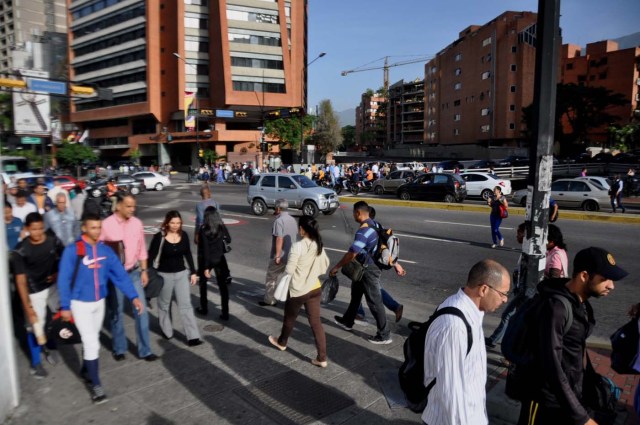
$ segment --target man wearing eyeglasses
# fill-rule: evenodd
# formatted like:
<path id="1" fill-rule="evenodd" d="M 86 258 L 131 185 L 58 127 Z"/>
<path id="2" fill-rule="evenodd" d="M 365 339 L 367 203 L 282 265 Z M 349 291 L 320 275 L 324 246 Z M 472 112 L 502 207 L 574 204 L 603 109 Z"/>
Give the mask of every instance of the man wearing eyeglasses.
<path id="1" fill-rule="evenodd" d="M 484 425 L 488 424 L 485 387 L 487 375 L 487 362 L 482 323 L 485 312 L 493 312 L 508 300 L 510 285 L 510 273 L 499 263 L 487 259 L 475 264 L 469 272 L 466 285 L 455 294 L 447 298 L 438 308 L 451 307 L 457 308 L 463 314 L 464 319 L 452 314 L 442 314 L 434 320 L 427 331 L 424 354 L 424 386 L 433 385 L 429 393 L 427 405 L 422 415 L 423 423 L 430 425 L 443 425 L 465 424 Z M 468 342 L 468 334 L 472 338 Z"/>

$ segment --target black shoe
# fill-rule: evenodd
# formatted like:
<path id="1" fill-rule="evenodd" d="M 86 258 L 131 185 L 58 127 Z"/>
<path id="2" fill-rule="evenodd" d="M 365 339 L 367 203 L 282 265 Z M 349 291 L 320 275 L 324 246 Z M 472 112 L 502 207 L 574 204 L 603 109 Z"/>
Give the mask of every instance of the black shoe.
<path id="1" fill-rule="evenodd" d="M 206 309 L 200 308 L 202 307 L 197 307 L 195 310 L 196 314 L 200 315 L 205 316 L 208 314 L 208 310 Z"/>
<path id="2" fill-rule="evenodd" d="M 108 399 L 102 387 L 98 385 L 99 386 L 93 386 L 91 390 L 91 398 L 93 403 L 97 405 L 98 404 L 102 404 L 108 401 Z"/>
<path id="3" fill-rule="evenodd" d="M 230 276 L 229 275 L 226 279 L 226 283 L 227 285 L 231 285 L 232 283 L 232 277 Z"/>
<path id="4" fill-rule="evenodd" d="M 221 320 L 228 321 L 229 319 L 229 314 L 221 314 L 219 317 Z"/>
<path id="5" fill-rule="evenodd" d="M 166 335 L 162 330 L 160 332 L 162 336 L 165 340 L 169 340 L 172 339 L 172 335 L 171 337 Z"/>
<path id="6" fill-rule="evenodd" d="M 497 347 L 496 346 L 496 344 L 492 342 L 490 338 L 486 337 L 485 338 L 485 343 L 486 347 L 493 348 Z"/>
<path id="7" fill-rule="evenodd" d="M 153 354 L 151 354 L 147 356 L 142 358 L 144 360 L 148 362 L 152 362 L 157 360 L 158 358 L 158 356 L 152 353 Z"/>
<path id="8" fill-rule="evenodd" d="M 188 340 L 188 346 L 191 347 L 199 346 L 199 345 L 203 344 L 203 341 L 199 339 L 190 339 L 192 340 Z"/>
<path id="9" fill-rule="evenodd" d="M 114 353 L 112 354 L 115 361 L 119 362 L 125 360 L 125 354 L 118 354 Z"/>
<path id="10" fill-rule="evenodd" d="M 273 306 L 273 307 L 277 306 L 277 302 L 269 303 L 267 303 L 263 301 L 259 301 L 258 303 L 259 305 L 264 307 L 265 306 Z"/>
<path id="11" fill-rule="evenodd" d="M 339 316 L 335 315 L 337 316 L 334 316 L 334 322 L 347 331 L 352 331 L 353 329 L 353 324 L 350 325 L 350 326 L 345 323 L 343 317 Z"/>

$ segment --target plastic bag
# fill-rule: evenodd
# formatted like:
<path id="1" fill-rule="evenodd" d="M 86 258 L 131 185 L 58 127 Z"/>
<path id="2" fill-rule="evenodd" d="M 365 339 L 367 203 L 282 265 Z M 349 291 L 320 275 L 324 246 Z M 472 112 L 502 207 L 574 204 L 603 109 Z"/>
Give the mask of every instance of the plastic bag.
<path id="1" fill-rule="evenodd" d="M 334 300 L 337 294 L 339 287 L 339 282 L 337 276 L 329 276 L 323 282 L 321 288 L 322 293 L 321 294 L 321 304 L 327 304 Z"/>

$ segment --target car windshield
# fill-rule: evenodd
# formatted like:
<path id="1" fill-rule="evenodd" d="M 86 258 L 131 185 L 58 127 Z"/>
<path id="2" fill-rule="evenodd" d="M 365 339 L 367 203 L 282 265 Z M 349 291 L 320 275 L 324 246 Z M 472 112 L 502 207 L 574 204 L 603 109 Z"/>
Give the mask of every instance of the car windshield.
<path id="1" fill-rule="evenodd" d="M 317 187 L 316 183 L 311 180 L 305 176 L 299 175 L 294 175 L 290 177 L 299 185 L 303 188 L 308 188 Z"/>
<path id="2" fill-rule="evenodd" d="M 590 183 L 600 190 L 606 190 L 606 189 L 599 181 L 595 180 L 589 180 Z"/>

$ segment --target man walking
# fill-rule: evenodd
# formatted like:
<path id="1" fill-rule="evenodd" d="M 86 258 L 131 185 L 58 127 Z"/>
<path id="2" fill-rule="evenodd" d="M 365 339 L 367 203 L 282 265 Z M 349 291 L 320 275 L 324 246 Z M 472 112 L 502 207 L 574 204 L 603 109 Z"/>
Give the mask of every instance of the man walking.
<path id="1" fill-rule="evenodd" d="M 374 344 L 388 344 L 392 342 L 382 300 L 380 282 L 381 271 L 375 264 L 373 257 L 378 241 L 378 236 L 375 223 L 370 217 L 370 208 L 366 202 L 360 201 L 354 204 L 353 217 L 360 226 L 355 235 L 355 239 L 348 251 L 330 272 L 330 276 L 335 276 L 341 268 L 352 261 L 356 261 L 365 268 L 361 279 L 357 281 L 352 281 L 351 290 L 351 298 L 349 306 L 343 316 L 335 316 L 335 322 L 346 330 L 351 331 L 363 295 L 364 295 L 370 310 L 376 321 L 377 327 L 377 332 L 375 336 L 369 338 L 368 341 Z"/>
<path id="2" fill-rule="evenodd" d="M 610 201 L 611 201 L 612 212 L 616 213 L 617 207 L 621 208 L 623 214 L 626 210 L 622 203 L 622 198 L 624 182 L 620 179 L 620 175 L 616 174 L 613 182 L 609 190 Z"/>
<path id="3" fill-rule="evenodd" d="M 74 243 L 80 232 L 79 223 L 76 219 L 75 214 L 70 208 L 67 208 L 67 197 L 59 192 L 55 199 L 55 207 L 44 215 L 45 227 L 47 230 L 51 229 L 65 246 Z"/>
<path id="4" fill-rule="evenodd" d="M 149 319 L 144 291 L 144 287 L 148 284 L 147 263 L 148 256 L 144 238 L 143 223 L 135 217 L 136 201 L 132 195 L 128 194 L 118 198 L 115 213 L 103 221 L 100 239 L 115 248 L 119 257 L 124 260 L 123 265 L 133 283 L 142 305 L 142 311 L 135 315 L 135 326 L 137 338 L 138 357 L 150 362 L 156 360 L 157 356 L 151 352 L 149 333 Z M 127 348 L 127 341 L 124 326 L 124 294 L 120 289 L 110 285 L 108 293 L 108 314 L 113 341 L 113 356 L 116 361 L 124 361 Z"/>
<path id="5" fill-rule="evenodd" d="M 582 404 L 583 379 L 585 368 L 585 352 L 586 340 L 595 326 L 593 311 L 588 299 L 592 297 L 598 298 L 608 295 L 614 288 L 614 282 L 627 277 L 627 272 L 617 266 L 613 255 L 602 248 L 590 247 L 577 253 L 574 259 L 572 279 L 558 278 L 544 280 L 538 286 L 538 291 L 541 297 L 540 306 L 535 312 L 535 320 L 528 322 L 533 328 L 530 333 L 534 337 L 531 342 L 532 364 L 525 368 L 521 387 L 526 388 L 527 393 L 521 405 L 519 425 L 558 424 L 592 425 L 597 423 L 590 417 L 587 407 Z M 566 311 L 570 305 L 571 312 Z"/>
<path id="6" fill-rule="evenodd" d="M 484 260 L 475 264 L 469 272 L 465 287 L 446 299 L 438 308 L 455 307 L 461 311 L 471 330 L 471 349 L 469 345 L 467 326 L 461 318 L 451 314 L 444 314 L 436 318 L 429 327 L 426 335 L 424 355 L 424 386 L 434 383 L 428 396 L 427 405 L 422 415 L 423 423 L 430 425 L 450 425 L 463 424 L 484 425 L 488 423 L 486 407 L 486 390 L 487 364 L 482 323 L 485 312 L 493 312 L 507 300 L 510 286 L 509 272 L 500 264 L 492 260 Z"/>
<path id="7" fill-rule="evenodd" d="M 264 299 L 258 303 L 262 306 L 275 306 L 277 302 L 274 297 L 275 288 L 277 283 L 277 278 L 284 272 L 292 244 L 297 241 L 298 231 L 298 225 L 295 219 L 288 214 L 288 201 L 284 199 L 278 199 L 275 203 L 275 210 L 274 214 L 276 218 L 273 224 L 272 231 L 272 240 L 270 258 L 266 274 Z"/>

